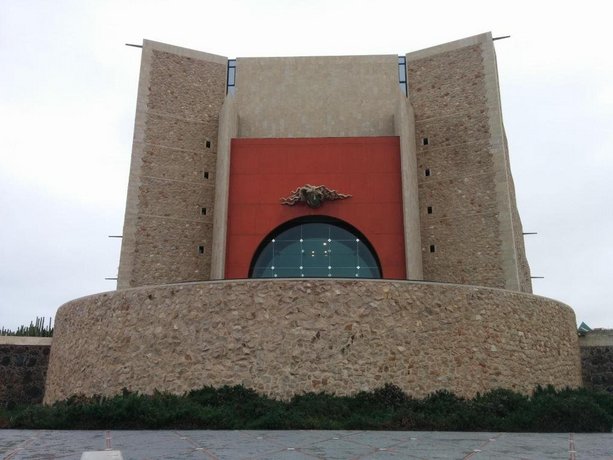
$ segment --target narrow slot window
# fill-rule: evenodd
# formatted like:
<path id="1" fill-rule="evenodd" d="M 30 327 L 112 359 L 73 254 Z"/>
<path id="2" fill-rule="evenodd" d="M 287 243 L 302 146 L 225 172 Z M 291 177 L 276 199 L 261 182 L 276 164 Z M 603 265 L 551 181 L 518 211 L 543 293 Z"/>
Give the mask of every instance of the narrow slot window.
<path id="1" fill-rule="evenodd" d="M 206 140 L 205 144 L 206 148 L 211 148 L 211 144 L 210 140 Z"/>
<path id="2" fill-rule="evenodd" d="M 425 138 L 422 138 L 422 145 L 426 146 L 429 145 L 429 139 L 427 137 L 423 137 Z"/>
<path id="3" fill-rule="evenodd" d="M 202 255 L 205 253 L 205 247 L 203 245 L 199 245 L 201 246 L 198 246 L 198 253 Z"/>
<path id="4" fill-rule="evenodd" d="M 203 174 L 204 179 L 209 179 L 209 172 L 207 171 L 206 170 Z"/>
<path id="5" fill-rule="evenodd" d="M 229 59 L 227 67 L 227 88 L 226 90 L 227 94 L 235 94 L 236 70 L 236 59 Z"/>
<path id="6" fill-rule="evenodd" d="M 430 253 L 434 253 L 436 250 L 435 245 L 430 245 Z"/>
<path id="7" fill-rule="evenodd" d="M 207 209 L 206 207 L 202 207 L 201 209 L 201 213 L 202 215 L 206 215 L 207 213 Z"/>
<path id="8" fill-rule="evenodd" d="M 399 83 L 401 90 L 406 97 L 408 93 L 408 89 L 406 73 L 406 57 L 402 56 L 398 56 L 398 71 Z"/>
<path id="9" fill-rule="evenodd" d="M 426 168 L 425 171 L 425 176 L 428 177 L 431 175 L 431 172 L 429 168 Z"/>
<path id="10" fill-rule="evenodd" d="M 432 214 L 433 213 L 433 209 L 432 206 L 428 206 L 427 208 L 427 212 L 428 214 Z"/>

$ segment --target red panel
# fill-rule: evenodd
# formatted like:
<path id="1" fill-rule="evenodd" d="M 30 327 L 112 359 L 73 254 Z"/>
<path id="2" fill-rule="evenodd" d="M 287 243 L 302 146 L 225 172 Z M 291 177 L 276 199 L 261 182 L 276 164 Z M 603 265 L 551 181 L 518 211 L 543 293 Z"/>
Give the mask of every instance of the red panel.
<path id="1" fill-rule="evenodd" d="M 230 184 L 225 278 L 247 278 L 251 261 L 258 246 L 267 234 L 283 223 L 298 217 L 310 215 L 323 215 L 338 218 L 360 230 L 373 246 L 380 260 L 384 277 L 390 279 L 406 279 L 404 247 L 399 141 L 398 137 L 361 137 L 354 138 L 233 139 L 231 147 Z M 314 210 L 301 203 L 292 207 L 281 205 L 279 200 L 304 184 L 324 185 L 341 193 L 352 194 L 349 199 L 324 203 L 319 209 Z"/>

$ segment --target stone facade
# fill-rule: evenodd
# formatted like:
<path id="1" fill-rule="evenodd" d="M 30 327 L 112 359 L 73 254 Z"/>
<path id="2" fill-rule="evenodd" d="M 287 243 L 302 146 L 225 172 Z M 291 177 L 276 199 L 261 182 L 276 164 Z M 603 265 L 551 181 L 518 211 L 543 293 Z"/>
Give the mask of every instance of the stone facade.
<path id="1" fill-rule="evenodd" d="M 227 60 L 221 57 L 148 41 L 144 41 L 135 127 L 134 142 L 120 264 L 118 288 L 170 282 L 204 280 L 209 278 L 215 191 L 216 156 L 219 112 L 225 97 Z"/>
<path id="2" fill-rule="evenodd" d="M 407 54 L 407 63 L 410 100 L 415 112 L 415 121 L 424 279 L 496 287 L 531 292 L 530 274 L 525 257 L 521 224 L 517 211 L 501 114 L 495 58 L 491 36 L 486 34 Z"/>
<path id="3" fill-rule="evenodd" d="M 125 388 L 147 393 L 157 390 L 179 393 L 206 385 L 241 384 L 280 399 L 311 390 L 349 394 L 391 383 L 418 397 L 443 388 L 467 397 L 499 386 L 529 393 L 536 385 L 581 386 L 581 374 L 574 315 L 570 307 L 531 294 L 530 272 L 524 252 L 522 228 L 516 205 L 501 111 L 493 37 L 487 33 L 405 55 L 284 58 L 237 58 L 235 86 L 226 89 L 227 76 L 235 67 L 227 58 L 148 41 L 144 41 L 130 176 L 117 292 L 99 294 L 70 302 L 58 310 L 45 397 L 48 403 L 79 393 L 112 395 Z M 371 202 L 378 151 L 369 147 L 377 136 L 394 138 L 395 183 L 393 195 L 380 202 L 395 203 L 395 213 L 360 211 L 383 234 L 396 222 L 395 241 L 372 244 L 375 254 L 400 253 L 397 275 L 440 283 L 393 280 L 294 280 L 208 281 L 226 277 L 226 256 L 239 248 L 244 260 L 251 260 L 263 239 L 245 237 L 254 228 L 266 221 L 268 235 L 282 225 L 312 215 L 306 206 L 282 214 L 277 198 L 306 183 L 329 185 L 332 170 L 366 172 L 343 186 L 356 209 Z M 249 168 L 262 178 L 272 171 L 283 190 L 272 195 L 256 180 L 241 180 L 232 159 L 232 148 L 264 141 L 279 148 L 290 139 L 305 148 L 291 158 L 260 151 Z M 254 217 L 242 232 L 229 232 L 231 191 L 245 188 L 250 198 L 269 196 L 268 221 L 252 207 L 240 208 Z M 339 138 L 365 153 L 362 159 L 348 154 L 329 155 L 313 166 L 314 148 L 320 138 Z M 365 235 L 348 205 L 339 202 L 318 208 L 317 219 L 335 217 Z M 288 176 L 300 164 L 300 184 Z M 243 268 L 232 276 L 249 276 Z M 408 95 L 401 85 L 406 75 Z"/>
<path id="4" fill-rule="evenodd" d="M 227 58 L 148 41 L 144 42 L 133 155 L 118 283 L 118 288 L 224 278 L 232 138 L 291 138 L 399 136 L 400 140 L 403 215 L 406 276 L 411 279 L 479 285 L 531 292 L 530 274 L 525 255 L 521 223 L 517 212 L 501 113 L 494 48 L 491 35 L 487 33 L 405 55 L 408 98 L 399 85 L 401 69 L 397 55 L 316 57 L 237 58 L 235 94 L 226 94 Z"/>
<path id="5" fill-rule="evenodd" d="M 47 338 L 19 337 L 0 337 L 0 408 L 13 407 L 11 406 L 42 403 L 43 398 L 51 343 L 51 339 Z"/>
<path id="6" fill-rule="evenodd" d="M 395 281 L 313 280 L 257 280 L 208 282 L 138 288 L 100 294 L 72 301 L 58 310 L 45 397 L 47 404 L 77 393 L 111 395 L 124 388 L 149 393 L 156 390 L 180 393 L 207 385 L 241 384 L 274 397 L 288 398 L 297 393 L 316 391 L 349 394 L 391 383 L 418 397 L 443 388 L 467 397 L 499 386 L 527 393 L 537 385 L 581 386 L 581 374 L 574 313 L 565 305 L 546 298 L 503 290 L 468 286 Z"/>
<path id="7" fill-rule="evenodd" d="M 587 388 L 613 392 L 613 330 L 596 329 L 587 333 L 579 339 L 581 353 L 583 385 Z"/>

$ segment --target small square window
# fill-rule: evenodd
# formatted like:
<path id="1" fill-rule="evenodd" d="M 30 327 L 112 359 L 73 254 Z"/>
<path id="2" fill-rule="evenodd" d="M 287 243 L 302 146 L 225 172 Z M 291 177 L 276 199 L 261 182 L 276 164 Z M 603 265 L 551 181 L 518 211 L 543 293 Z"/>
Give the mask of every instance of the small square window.
<path id="1" fill-rule="evenodd" d="M 429 139 L 427 137 L 423 137 L 425 138 L 422 138 L 422 145 L 427 146 L 425 145 L 429 145 Z"/>
<path id="2" fill-rule="evenodd" d="M 434 253 L 435 251 L 436 250 L 435 245 L 430 245 L 430 253 Z"/>
<path id="3" fill-rule="evenodd" d="M 433 209 L 432 206 L 428 206 L 427 208 L 427 212 L 428 214 L 432 214 L 433 213 Z"/>
<path id="4" fill-rule="evenodd" d="M 206 207 L 202 207 L 201 209 L 201 213 L 202 215 L 206 215 L 207 213 L 207 209 Z"/>
<path id="5" fill-rule="evenodd" d="M 203 255 L 205 252 L 205 247 L 203 245 L 199 245 L 201 246 L 198 246 L 198 250 L 199 254 Z"/>
<path id="6" fill-rule="evenodd" d="M 429 168 L 426 168 L 425 171 L 425 176 L 428 177 L 431 175 L 431 172 Z"/>
<path id="7" fill-rule="evenodd" d="M 209 172 L 207 171 L 206 170 L 203 174 L 204 179 L 209 179 Z"/>
<path id="8" fill-rule="evenodd" d="M 210 140 L 206 140 L 205 144 L 206 148 L 211 148 L 211 142 Z"/>

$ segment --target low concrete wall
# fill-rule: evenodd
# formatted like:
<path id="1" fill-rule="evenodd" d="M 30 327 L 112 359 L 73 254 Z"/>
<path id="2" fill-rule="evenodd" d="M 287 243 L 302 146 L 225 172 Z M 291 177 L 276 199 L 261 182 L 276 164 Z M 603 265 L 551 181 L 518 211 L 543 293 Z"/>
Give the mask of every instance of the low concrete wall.
<path id="1" fill-rule="evenodd" d="M 596 329 L 587 333 L 583 336 L 579 338 L 582 364 L 582 374 L 584 387 L 588 388 L 613 392 L 613 330 L 600 329 Z"/>
<path id="2" fill-rule="evenodd" d="M 35 404 L 42 403 L 45 385 L 45 381 L 49 359 L 49 355 L 52 338 L 0 336 L 0 407 L 10 407 L 20 404 Z"/>
<path id="3" fill-rule="evenodd" d="M 297 393 L 316 391 L 349 394 L 393 383 L 415 396 L 422 396 L 439 389 L 447 389 L 467 397 L 499 386 L 529 393 L 536 385 L 581 386 L 581 373 L 574 312 L 568 306 L 542 297 L 491 288 L 387 280 L 242 280 L 182 284 L 121 290 L 78 299 L 62 306 L 57 313 L 45 398 L 47 404 L 79 393 L 113 395 L 125 388 L 150 394 L 154 389 L 179 393 L 206 385 L 242 384 L 274 397 L 288 398 Z"/>

